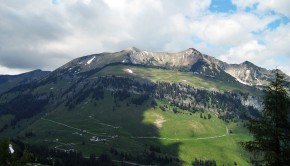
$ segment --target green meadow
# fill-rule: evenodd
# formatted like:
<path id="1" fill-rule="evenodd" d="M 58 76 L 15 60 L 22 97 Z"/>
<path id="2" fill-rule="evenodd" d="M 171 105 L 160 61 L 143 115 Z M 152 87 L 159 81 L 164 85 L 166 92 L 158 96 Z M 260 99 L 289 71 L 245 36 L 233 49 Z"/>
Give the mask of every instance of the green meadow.
<path id="1" fill-rule="evenodd" d="M 69 110 L 63 106 L 60 106 L 54 110 L 43 115 L 41 119 L 37 120 L 19 135 L 25 136 L 25 132 L 31 131 L 36 135 L 32 137 L 25 137 L 24 141 L 28 143 L 48 144 L 51 148 L 57 148 L 67 150 L 72 149 L 81 151 L 84 155 L 88 156 L 91 154 L 100 154 L 104 152 L 109 153 L 110 148 L 113 147 L 122 152 L 137 153 L 144 150 L 148 145 L 152 145 L 160 147 L 162 152 L 165 152 L 173 157 L 177 157 L 184 161 L 184 165 L 190 165 L 195 158 L 199 159 L 216 160 L 218 165 L 233 165 L 234 161 L 240 165 L 248 165 L 248 157 L 238 144 L 239 141 L 250 139 L 246 130 L 242 127 L 241 122 L 237 123 L 226 123 L 221 120 L 212 112 L 204 111 L 204 115 L 210 114 L 212 118 L 208 119 L 200 118 L 200 112 L 192 113 L 181 110 L 177 114 L 170 110 L 163 111 L 156 107 L 154 108 L 149 106 L 150 100 L 140 106 L 131 105 L 127 106 L 126 102 L 118 103 L 119 107 L 113 112 L 114 103 L 110 94 L 106 92 L 105 99 L 93 103 L 89 97 L 83 102 L 73 109 Z M 93 137 L 107 140 L 104 142 L 90 141 Z M 159 105 L 165 103 L 162 101 L 157 101 Z M 232 133 L 228 133 L 230 129 Z"/>

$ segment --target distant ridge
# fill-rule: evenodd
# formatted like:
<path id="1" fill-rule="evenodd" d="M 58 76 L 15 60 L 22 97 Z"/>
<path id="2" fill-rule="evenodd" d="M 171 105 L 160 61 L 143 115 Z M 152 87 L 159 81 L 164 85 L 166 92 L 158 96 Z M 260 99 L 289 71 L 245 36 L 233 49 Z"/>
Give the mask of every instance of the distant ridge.
<path id="1" fill-rule="evenodd" d="M 38 69 L 33 71 L 32 71 L 16 75 L 0 75 L 0 93 L 10 90 L 12 88 L 22 84 L 26 84 L 31 82 L 39 80 L 49 75 L 50 71 L 43 71 Z"/>

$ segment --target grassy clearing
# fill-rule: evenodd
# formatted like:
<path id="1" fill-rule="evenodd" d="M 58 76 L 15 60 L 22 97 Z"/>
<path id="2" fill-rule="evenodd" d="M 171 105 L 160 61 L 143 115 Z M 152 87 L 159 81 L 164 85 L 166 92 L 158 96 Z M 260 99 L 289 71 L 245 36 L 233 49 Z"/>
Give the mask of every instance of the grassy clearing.
<path id="1" fill-rule="evenodd" d="M 226 133 L 226 127 L 224 123 L 216 117 L 213 113 L 205 112 L 205 114 L 211 114 L 213 118 L 206 120 L 200 118 L 199 113 L 196 113 L 191 115 L 187 112 L 183 114 L 175 114 L 172 112 L 170 113 L 162 111 L 151 109 L 144 113 L 145 116 L 144 121 L 148 123 L 152 124 L 156 126 L 156 121 L 158 122 L 158 117 L 162 117 L 164 118 L 161 129 L 159 127 L 160 137 L 180 138 L 181 139 L 185 138 L 186 139 L 194 138 L 209 137 L 215 136 L 222 135 Z"/>
<path id="2" fill-rule="evenodd" d="M 213 117 L 209 120 L 201 119 L 198 112 L 190 116 L 186 114 L 177 115 L 173 113 L 164 112 L 159 110 L 149 110 L 144 113 L 146 122 L 151 121 L 151 124 L 154 124 L 154 120 L 156 120 L 157 114 L 163 116 L 165 120 L 161 129 L 159 129 L 161 138 L 170 138 L 189 139 L 185 140 L 177 141 L 180 143 L 179 148 L 179 156 L 182 160 L 186 161 L 185 165 L 190 165 L 194 158 L 208 160 L 216 160 L 218 165 L 233 165 L 235 161 L 239 165 L 250 165 L 245 159 L 249 157 L 247 153 L 242 150 L 238 143 L 238 142 L 251 139 L 247 134 L 246 129 L 240 126 L 235 123 L 226 123 L 217 118 L 213 113 L 209 112 L 205 112 L 205 114 L 210 113 Z M 169 140 L 162 140 L 161 142 L 165 145 L 172 144 L 173 141 Z M 234 133 L 228 134 L 226 128 Z"/>

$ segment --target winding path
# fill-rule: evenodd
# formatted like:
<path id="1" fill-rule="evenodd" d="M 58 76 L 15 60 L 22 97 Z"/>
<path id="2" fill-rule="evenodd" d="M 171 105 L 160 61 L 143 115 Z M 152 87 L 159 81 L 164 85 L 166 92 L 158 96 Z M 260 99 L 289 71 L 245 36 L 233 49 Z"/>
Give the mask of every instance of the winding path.
<path id="1" fill-rule="evenodd" d="M 108 136 L 99 134 L 93 133 L 87 130 L 83 129 L 81 129 L 67 125 L 63 123 L 62 123 L 52 120 L 44 118 L 40 118 L 43 120 L 47 121 L 60 125 L 73 129 L 81 132 L 84 133 L 90 134 L 94 136 L 110 137 L 111 137 L 113 136 Z"/>
<path id="2" fill-rule="evenodd" d="M 226 134 L 221 135 L 217 136 L 206 137 L 194 138 L 177 138 L 159 137 L 155 136 L 147 137 L 143 136 L 133 137 L 135 136 L 128 137 L 126 138 L 141 139 L 152 139 L 163 140 L 180 141 L 186 141 L 203 140 L 214 139 L 218 138 L 225 137 L 228 135 L 229 135 L 229 131 L 226 125 Z M 83 132 L 96 136 L 104 136 L 104 135 L 97 134 L 90 132 L 86 130 L 81 129 L 70 126 L 63 123 L 62 123 L 48 119 L 44 118 L 40 118 L 43 120 L 47 121 L 60 125 L 76 130 L 81 131 L 79 132 Z M 108 124 L 104 124 L 107 126 L 113 127 L 117 127 Z M 110 136 L 105 136 L 107 137 L 112 137 Z"/>
<path id="3" fill-rule="evenodd" d="M 224 134 L 222 135 L 209 137 L 193 138 L 174 138 L 158 137 L 132 137 L 130 138 L 141 139 L 153 139 L 164 140 L 179 141 L 186 141 L 199 140 L 203 140 L 212 139 L 219 138 L 227 136 L 228 135 Z"/>
<path id="4" fill-rule="evenodd" d="M 226 125 L 226 134 L 221 135 L 217 136 L 206 137 L 194 138 L 175 138 L 157 137 L 156 136 L 150 137 L 141 137 L 143 136 L 135 137 L 131 136 L 126 138 L 141 139 L 152 139 L 161 140 L 180 141 L 192 141 L 203 140 L 214 139 L 218 138 L 225 137 L 228 135 L 229 135 L 229 131 Z M 44 118 L 40 118 L 43 120 L 47 121 L 60 125 L 73 129 L 78 131 L 83 132 L 90 134 L 94 136 L 103 136 L 105 135 L 101 135 L 90 132 L 88 130 L 84 130 L 79 128 L 73 127 L 69 125 L 52 120 Z M 111 160 L 114 162 L 120 163 L 124 163 L 130 165 L 134 165 L 147 166 L 149 165 L 141 165 L 141 164 L 128 161 Z M 56 143 L 62 144 L 60 145 L 55 146 L 56 149 L 65 150 L 65 149 L 60 148 L 61 146 L 70 145 L 72 144 L 70 144 L 59 142 L 57 141 Z M 102 125 L 114 128 L 118 127 L 119 129 L 119 126 L 115 126 L 108 124 L 102 123 L 101 121 Z M 96 118 L 90 117 L 92 119 L 97 120 Z M 110 137 L 112 136 L 108 136 L 106 137 Z"/>

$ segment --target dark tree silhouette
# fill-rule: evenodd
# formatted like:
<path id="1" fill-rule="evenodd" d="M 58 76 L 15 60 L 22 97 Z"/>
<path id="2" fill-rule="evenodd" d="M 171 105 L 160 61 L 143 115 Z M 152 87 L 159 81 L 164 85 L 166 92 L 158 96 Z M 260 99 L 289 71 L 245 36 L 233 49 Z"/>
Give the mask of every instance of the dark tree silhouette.
<path id="1" fill-rule="evenodd" d="M 9 151 L 8 146 L 9 148 L 9 144 L 8 140 L 4 139 L 0 139 L 0 164 L 7 165 L 10 157 Z"/>
<path id="2" fill-rule="evenodd" d="M 242 146 L 247 150 L 256 155 L 254 156 L 261 159 L 255 161 L 263 164 L 276 166 L 289 165 L 290 161 L 290 122 L 289 117 L 290 111 L 289 88 L 283 76 L 276 71 L 276 76 L 274 81 L 270 83 L 266 90 L 263 103 L 264 105 L 264 109 L 260 117 L 250 120 L 247 127 L 252 135 L 254 139 L 251 141 L 246 142 L 242 142 Z"/>

